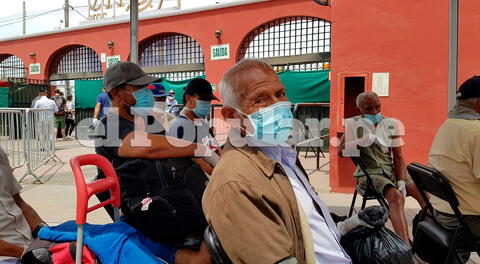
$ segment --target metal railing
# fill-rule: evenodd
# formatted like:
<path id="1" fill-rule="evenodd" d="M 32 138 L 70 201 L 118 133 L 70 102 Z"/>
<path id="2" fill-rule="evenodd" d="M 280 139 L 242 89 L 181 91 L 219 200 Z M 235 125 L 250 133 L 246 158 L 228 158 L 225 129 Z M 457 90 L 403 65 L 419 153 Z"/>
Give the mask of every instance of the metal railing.
<path id="1" fill-rule="evenodd" d="M 26 158 L 24 148 L 25 150 L 24 129 L 23 124 L 25 124 L 25 109 L 14 109 L 2 108 L 0 111 L 0 146 L 5 152 L 9 158 L 10 164 L 14 169 L 21 167 L 25 164 Z"/>
<path id="2" fill-rule="evenodd" d="M 8 155 L 11 166 L 15 169 L 26 165 L 26 171 L 19 181 L 21 182 L 26 176 L 30 175 L 34 177 L 36 181 L 43 183 L 41 179 L 34 171 L 50 160 L 62 162 L 55 154 L 55 148 L 53 131 L 53 112 L 48 109 L 14 108 L 0 108 L 0 145 Z"/>

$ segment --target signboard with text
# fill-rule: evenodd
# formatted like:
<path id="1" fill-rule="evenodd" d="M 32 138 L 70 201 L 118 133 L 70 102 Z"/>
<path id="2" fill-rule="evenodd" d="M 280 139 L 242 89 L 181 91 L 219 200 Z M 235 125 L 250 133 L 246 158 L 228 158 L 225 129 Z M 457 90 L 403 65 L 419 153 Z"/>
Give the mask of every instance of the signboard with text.
<path id="1" fill-rule="evenodd" d="M 223 60 L 230 59 L 230 44 L 223 44 L 221 45 L 215 45 L 211 46 L 211 60 Z"/>
<path id="2" fill-rule="evenodd" d="M 120 61 L 121 61 L 120 55 L 115 55 L 111 56 L 107 56 L 106 59 L 106 65 L 108 69 L 111 65 L 112 65 Z"/>
<path id="3" fill-rule="evenodd" d="M 32 75 L 37 75 L 41 73 L 40 64 L 41 63 L 34 63 L 29 65 L 29 74 Z"/>

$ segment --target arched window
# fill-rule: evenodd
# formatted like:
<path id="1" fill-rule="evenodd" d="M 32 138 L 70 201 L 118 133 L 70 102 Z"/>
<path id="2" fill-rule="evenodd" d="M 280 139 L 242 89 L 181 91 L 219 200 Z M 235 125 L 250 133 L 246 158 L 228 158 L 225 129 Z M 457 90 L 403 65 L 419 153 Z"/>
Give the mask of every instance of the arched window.
<path id="1" fill-rule="evenodd" d="M 98 78 L 102 76 L 102 67 L 100 59 L 97 53 L 92 49 L 88 47 L 80 45 L 71 45 L 62 49 L 55 54 L 50 64 L 49 71 L 50 80 L 82 79 Z"/>
<path id="2" fill-rule="evenodd" d="M 250 58 L 261 59 L 270 64 L 278 71 L 289 70 L 302 71 L 311 70 L 328 69 L 330 62 L 331 32 L 330 22 L 319 18 L 300 16 L 302 17 L 290 17 L 278 19 L 267 23 L 251 31 L 241 45 L 237 59 Z"/>
<path id="3" fill-rule="evenodd" d="M 204 56 L 200 46 L 197 41 L 190 37 L 182 34 L 174 33 L 163 33 L 149 38 L 142 42 L 139 47 L 139 64 L 147 73 L 172 80 L 181 80 L 193 78 L 200 75 L 204 75 Z"/>
<path id="4" fill-rule="evenodd" d="M 23 62 L 19 57 L 9 54 L 0 54 L 0 79 L 6 79 L 10 77 L 23 78 L 27 77 L 26 76 L 26 70 L 25 66 Z"/>

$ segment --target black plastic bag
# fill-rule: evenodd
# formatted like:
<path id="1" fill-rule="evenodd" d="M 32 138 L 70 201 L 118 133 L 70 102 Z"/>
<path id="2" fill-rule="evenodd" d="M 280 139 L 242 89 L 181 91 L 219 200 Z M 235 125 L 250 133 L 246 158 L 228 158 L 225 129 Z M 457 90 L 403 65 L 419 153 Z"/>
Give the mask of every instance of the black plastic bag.
<path id="1" fill-rule="evenodd" d="M 403 240 L 390 230 L 383 226 L 374 228 L 368 228 L 363 226 L 359 226 L 350 231 L 341 238 L 341 244 L 352 260 L 353 264 L 410 264 L 413 262 L 411 249 Z"/>

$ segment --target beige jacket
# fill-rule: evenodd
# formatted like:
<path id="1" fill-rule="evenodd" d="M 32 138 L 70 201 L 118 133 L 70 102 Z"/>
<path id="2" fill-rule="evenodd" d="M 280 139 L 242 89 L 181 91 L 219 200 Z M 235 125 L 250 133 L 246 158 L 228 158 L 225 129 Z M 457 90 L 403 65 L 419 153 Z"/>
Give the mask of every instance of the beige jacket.
<path id="1" fill-rule="evenodd" d="M 221 158 L 214 171 L 203 197 L 203 209 L 207 219 L 219 237 L 223 247 L 227 254 L 234 263 L 275 263 L 294 256 L 299 263 L 307 263 L 301 220 L 295 196 L 288 177 L 280 165 L 256 148 L 246 146 L 237 148 L 227 142 Z M 311 245 L 306 249 L 312 249 Z"/>

